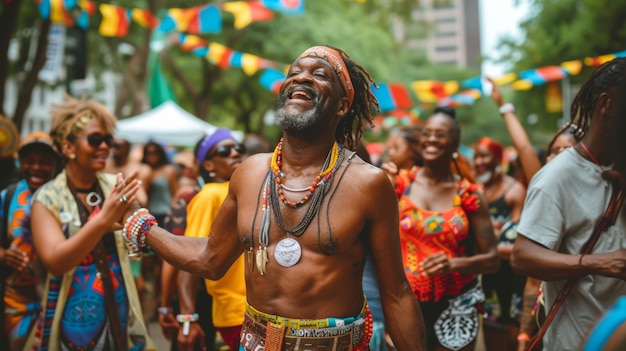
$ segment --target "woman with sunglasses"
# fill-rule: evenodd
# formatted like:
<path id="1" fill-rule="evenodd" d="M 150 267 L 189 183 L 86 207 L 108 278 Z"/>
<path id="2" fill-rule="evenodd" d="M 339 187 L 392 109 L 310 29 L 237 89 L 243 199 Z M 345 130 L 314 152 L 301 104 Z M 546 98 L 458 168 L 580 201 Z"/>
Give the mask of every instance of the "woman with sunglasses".
<path id="1" fill-rule="evenodd" d="M 54 179 L 41 187 L 33 196 L 31 229 L 35 249 L 48 273 L 45 282 L 42 312 L 25 349 L 75 350 L 155 350 L 148 336 L 130 267 L 128 249 L 121 235 L 119 219 L 135 200 L 135 193 L 142 187 L 133 174 L 125 180 L 120 174 L 116 176 L 103 173 L 113 140 L 116 118 L 96 101 L 69 98 L 64 104 L 53 106 L 51 134 L 65 161 L 62 172 Z"/>
<path id="2" fill-rule="evenodd" d="M 199 172 L 204 184 L 199 193 L 192 198 L 187 207 L 187 224 L 184 235 L 192 237 L 207 237 L 218 210 L 228 193 L 230 179 L 233 173 L 243 160 L 246 149 L 244 145 L 238 142 L 229 129 L 220 128 L 210 135 L 204 137 L 196 145 L 194 152 L 199 168 Z M 213 324 L 231 351 L 239 350 L 239 339 L 246 306 L 246 293 L 244 277 L 244 259 L 242 254 L 222 278 L 216 281 L 205 280 L 206 292 L 212 296 L 212 314 Z M 198 277 L 180 270 L 178 281 L 178 294 L 181 314 L 177 315 L 177 320 L 183 320 L 200 312 L 200 322 L 203 323 L 202 311 L 196 297 Z M 189 323 L 189 330 L 180 328 L 177 339 L 179 350 L 196 350 L 208 345 L 209 340 L 205 341 L 203 328 L 197 323 Z"/>

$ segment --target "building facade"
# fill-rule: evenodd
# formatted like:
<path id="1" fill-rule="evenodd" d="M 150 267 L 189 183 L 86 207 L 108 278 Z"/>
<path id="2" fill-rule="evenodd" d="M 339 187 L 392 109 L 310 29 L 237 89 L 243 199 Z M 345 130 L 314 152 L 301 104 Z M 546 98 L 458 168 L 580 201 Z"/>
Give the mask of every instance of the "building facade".
<path id="1" fill-rule="evenodd" d="M 397 23 L 394 27 L 394 36 L 397 41 L 403 43 L 406 49 L 423 51 L 431 62 L 439 64 L 449 65 L 461 68 L 470 68 L 480 71 L 481 51 L 479 12 L 479 0 L 421 0 L 411 13 L 411 22 L 407 24 Z"/>

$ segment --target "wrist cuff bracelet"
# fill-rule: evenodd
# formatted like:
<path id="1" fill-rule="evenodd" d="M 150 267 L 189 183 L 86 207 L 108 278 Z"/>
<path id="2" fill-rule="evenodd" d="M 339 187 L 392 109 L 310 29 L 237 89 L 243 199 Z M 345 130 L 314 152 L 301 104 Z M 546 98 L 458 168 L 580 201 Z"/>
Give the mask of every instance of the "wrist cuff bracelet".
<path id="1" fill-rule="evenodd" d="M 499 111 L 501 115 L 502 115 L 509 112 L 515 112 L 515 108 L 513 104 L 511 103 L 504 103 L 503 105 L 499 107 Z"/>
<path id="2" fill-rule="evenodd" d="M 177 314 L 176 316 L 176 320 L 178 323 L 191 322 L 197 322 L 199 319 L 199 315 L 198 313 L 195 313 L 191 314 Z"/>
<path id="3" fill-rule="evenodd" d="M 173 313 L 173 309 L 170 307 L 159 307 L 158 310 L 158 314 L 161 315 L 168 315 L 172 313 Z"/>

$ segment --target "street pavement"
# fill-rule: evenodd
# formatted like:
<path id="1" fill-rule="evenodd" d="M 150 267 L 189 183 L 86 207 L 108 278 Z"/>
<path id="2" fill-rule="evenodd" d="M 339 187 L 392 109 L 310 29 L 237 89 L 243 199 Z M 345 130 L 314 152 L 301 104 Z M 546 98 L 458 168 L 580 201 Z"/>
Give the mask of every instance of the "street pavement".
<path id="1" fill-rule="evenodd" d="M 148 323 L 148 332 L 156 347 L 158 351 L 170 351 L 170 343 L 166 340 L 162 334 L 160 326 L 158 321 L 153 321 Z"/>

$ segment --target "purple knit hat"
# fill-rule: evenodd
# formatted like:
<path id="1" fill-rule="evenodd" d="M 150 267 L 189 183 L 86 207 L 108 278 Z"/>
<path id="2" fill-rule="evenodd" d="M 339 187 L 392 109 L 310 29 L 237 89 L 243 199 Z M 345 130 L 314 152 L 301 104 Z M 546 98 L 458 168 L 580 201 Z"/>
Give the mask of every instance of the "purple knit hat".
<path id="1" fill-rule="evenodd" d="M 198 162 L 203 162 L 206 158 L 210 150 L 217 144 L 222 141 L 226 140 L 230 140 L 237 141 L 230 130 L 225 128 L 218 128 L 213 134 L 205 136 L 202 141 L 198 149 L 196 154 L 196 158 Z"/>

